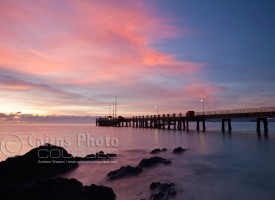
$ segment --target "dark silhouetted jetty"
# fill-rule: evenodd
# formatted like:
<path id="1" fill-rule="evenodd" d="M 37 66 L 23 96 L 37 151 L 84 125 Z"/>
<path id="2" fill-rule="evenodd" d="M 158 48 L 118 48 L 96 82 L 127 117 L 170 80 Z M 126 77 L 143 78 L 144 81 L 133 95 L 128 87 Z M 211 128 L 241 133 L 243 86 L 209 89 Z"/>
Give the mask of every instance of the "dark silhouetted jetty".
<path id="1" fill-rule="evenodd" d="M 205 131 L 206 129 L 206 120 L 212 121 L 211 120 L 221 121 L 221 129 L 224 133 L 227 127 L 228 132 L 232 132 L 232 125 L 231 123 L 232 119 L 247 119 L 256 121 L 256 129 L 259 134 L 261 131 L 261 122 L 263 123 L 264 133 L 268 133 L 268 118 L 275 118 L 275 107 L 262 107 L 260 108 L 254 108 L 238 109 L 226 110 L 210 111 L 200 112 L 188 111 L 184 116 L 182 113 L 176 114 L 166 114 L 134 116 L 129 118 L 119 116 L 118 118 L 106 117 L 101 117 L 96 119 L 96 126 L 111 126 L 122 127 L 145 128 L 151 128 L 181 130 L 189 131 L 189 122 L 196 122 L 196 128 L 198 132 L 201 129 L 200 124 L 202 124 L 202 130 Z"/>

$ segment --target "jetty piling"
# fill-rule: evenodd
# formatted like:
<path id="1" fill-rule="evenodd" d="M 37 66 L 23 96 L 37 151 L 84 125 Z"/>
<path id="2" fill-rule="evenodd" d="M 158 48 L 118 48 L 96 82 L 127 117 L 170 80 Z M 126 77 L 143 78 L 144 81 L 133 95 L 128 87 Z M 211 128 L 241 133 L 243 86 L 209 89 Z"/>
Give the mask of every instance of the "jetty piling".
<path id="1" fill-rule="evenodd" d="M 221 128 L 222 132 L 228 131 L 230 133 L 232 130 L 232 119 L 251 119 L 256 121 L 256 129 L 257 133 L 261 133 L 261 122 L 263 125 L 264 134 L 268 134 L 268 118 L 275 118 L 275 107 L 263 107 L 261 108 L 237 109 L 231 110 L 209 111 L 200 112 L 188 111 L 185 116 L 180 113 L 178 115 L 174 113 L 172 114 L 165 114 L 134 116 L 129 118 L 118 116 L 117 118 L 107 117 L 102 117 L 96 118 L 96 126 L 109 126 L 122 127 L 145 128 L 152 128 L 174 130 L 182 130 L 189 131 L 190 127 L 190 122 L 196 122 L 196 130 L 199 131 L 201 130 L 200 124 L 202 124 L 202 130 L 205 131 L 206 129 L 206 121 L 210 120 L 221 121 Z"/>

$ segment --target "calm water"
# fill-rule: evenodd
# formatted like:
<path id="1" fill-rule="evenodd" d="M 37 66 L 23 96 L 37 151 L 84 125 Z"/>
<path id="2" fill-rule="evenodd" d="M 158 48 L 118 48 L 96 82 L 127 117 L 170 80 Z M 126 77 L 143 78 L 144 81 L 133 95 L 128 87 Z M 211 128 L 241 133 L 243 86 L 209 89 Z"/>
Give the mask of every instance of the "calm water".
<path id="1" fill-rule="evenodd" d="M 90 124 L 37 124 L 23 123 L 1 124 L 0 137 L 6 144 L 11 154 L 20 150 L 20 144 L 14 136 L 8 137 L 6 135 L 15 134 L 23 141 L 22 155 L 35 145 L 39 145 L 42 141 L 64 146 L 67 150 L 76 155 L 88 154 L 100 149 L 106 152 L 114 152 L 119 154 L 116 163 L 98 163 L 82 164 L 75 170 L 61 176 L 69 178 L 75 178 L 87 185 L 94 183 L 112 187 L 117 195 L 117 200 L 126 200 L 149 199 L 150 193 L 149 185 L 152 181 L 175 182 L 178 193 L 175 199 L 204 200 L 241 200 L 245 199 L 256 200 L 260 199 L 271 200 L 275 199 L 275 123 L 269 123 L 269 135 L 258 137 L 255 131 L 255 123 L 236 122 L 232 124 L 234 131 L 230 134 L 220 132 L 220 123 L 207 123 L 207 133 L 192 131 L 188 132 L 148 129 L 101 127 L 96 127 Z M 172 165 L 159 165 L 153 168 L 145 169 L 139 176 L 126 178 L 109 182 L 106 178 L 107 173 L 124 165 L 137 165 L 141 159 L 151 157 L 150 151 L 155 148 L 162 148 L 167 147 L 168 151 L 157 155 L 172 160 Z M 181 155 L 172 155 L 172 149 L 180 146 L 189 150 Z M 116 145 L 108 146 L 102 142 L 106 135 Z M 1 151 L 0 157 L 1 161 L 6 158 Z M 97 148 L 92 143 L 92 139 L 98 142 Z M 194 123 L 190 128 L 195 128 Z"/>

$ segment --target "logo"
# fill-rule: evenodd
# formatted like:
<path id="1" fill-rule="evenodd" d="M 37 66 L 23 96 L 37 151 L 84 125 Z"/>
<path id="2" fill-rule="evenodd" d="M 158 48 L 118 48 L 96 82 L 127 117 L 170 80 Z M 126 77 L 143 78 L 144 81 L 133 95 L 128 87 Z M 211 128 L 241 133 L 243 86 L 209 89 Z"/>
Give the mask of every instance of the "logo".
<path id="1" fill-rule="evenodd" d="M 0 146 L 0 150 L 4 156 L 9 157 L 15 156 L 20 154 L 23 148 L 23 143 L 20 137 L 16 135 L 12 134 L 8 135 L 6 135 L 1 141 Z"/>

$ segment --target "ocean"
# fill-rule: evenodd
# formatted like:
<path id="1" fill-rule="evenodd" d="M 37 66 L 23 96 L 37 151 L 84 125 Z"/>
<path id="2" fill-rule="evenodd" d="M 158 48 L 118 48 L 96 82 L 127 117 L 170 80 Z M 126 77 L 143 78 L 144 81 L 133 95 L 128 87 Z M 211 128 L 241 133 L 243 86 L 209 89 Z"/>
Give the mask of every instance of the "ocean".
<path id="1" fill-rule="evenodd" d="M 195 124 L 190 125 L 190 131 L 149 129 L 125 127 L 97 127 L 93 124 L 67 123 L 42 123 L 12 122 L 6 123 L 0 122 L 0 128 L 1 149 L 0 160 L 4 160 L 9 156 L 25 153 L 31 149 L 44 143 L 50 143 L 64 147 L 69 152 L 76 156 L 84 156 L 102 150 L 108 153 L 117 153 L 118 157 L 107 162 L 81 163 L 78 168 L 60 176 L 68 178 L 74 178 L 86 185 L 94 184 L 112 187 L 117 196 L 117 200 L 126 200 L 149 199 L 151 192 L 149 187 L 152 182 L 175 183 L 177 195 L 170 199 L 205 200 L 242 200 L 246 199 L 253 200 L 263 199 L 268 200 L 275 200 L 275 123 L 269 123 L 269 135 L 256 134 L 256 122 L 232 122 L 233 131 L 222 133 L 220 129 L 221 123 L 215 122 L 206 122 L 207 132 L 197 132 Z M 144 158 L 155 156 L 149 153 L 156 148 L 167 148 L 167 152 L 162 152 L 155 155 L 171 160 L 171 164 L 167 165 L 160 164 L 154 167 L 144 169 L 141 174 L 112 181 L 108 180 L 106 176 L 108 172 L 127 165 L 135 166 Z M 180 146 L 188 150 L 181 154 L 172 154 L 173 149 Z"/>

